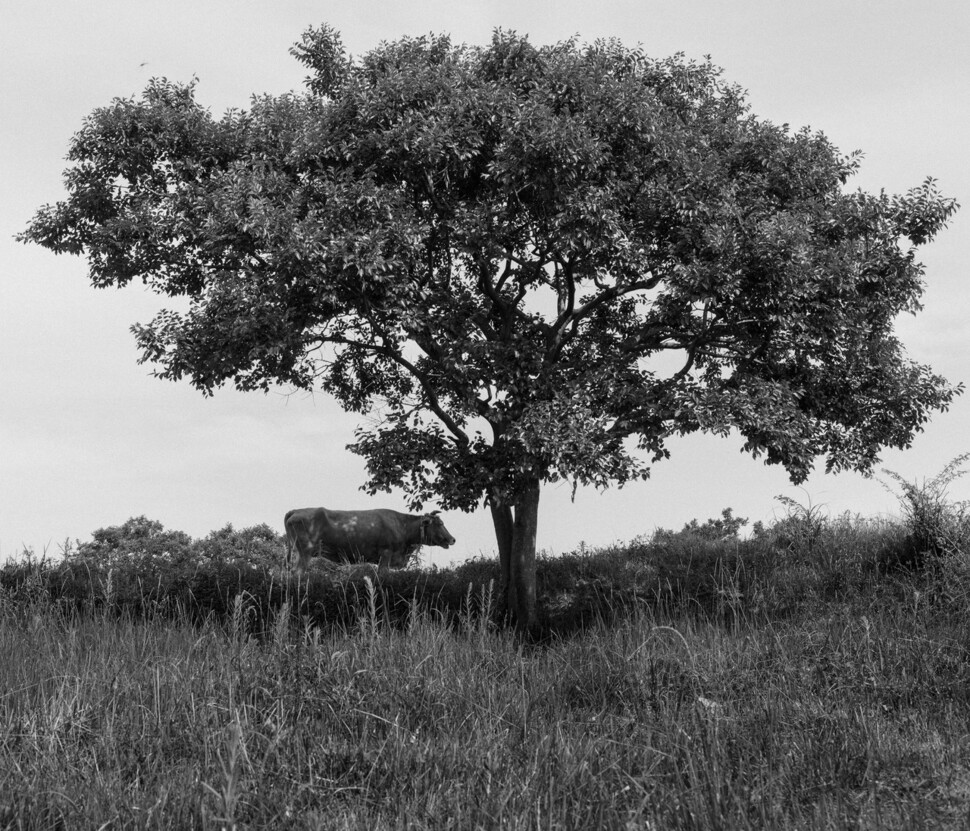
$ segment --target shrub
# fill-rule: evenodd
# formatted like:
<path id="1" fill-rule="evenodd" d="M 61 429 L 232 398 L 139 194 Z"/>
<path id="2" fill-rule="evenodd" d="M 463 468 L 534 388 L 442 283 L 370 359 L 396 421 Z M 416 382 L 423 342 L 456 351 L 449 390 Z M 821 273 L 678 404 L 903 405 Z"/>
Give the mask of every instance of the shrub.
<path id="1" fill-rule="evenodd" d="M 665 529 L 657 529 L 654 533 L 652 539 L 656 542 L 666 542 L 678 537 L 695 537 L 710 540 L 730 540 L 738 538 L 740 530 L 749 523 L 747 518 L 733 517 L 733 508 L 724 508 L 720 518 L 711 518 L 701 525 L 696 518 L 685 524 L 682 530 L 676 533 Z"/>
<path id="2" fill-rule="evenodd" d="M 140 516 L 121 525 L 95 530 L 92 540 L 70 549 L 62 563 L 9 565 L 0 571 L 4 602 L 15 602 L 40 592 L 63 608 L 144 617 L 162 616 L 230 622 L 243 614 L 252 631 L 261 631 L 277 610 L 285 607 L 293 624 L 325 629 L 354 627 L 361 621 L 408 629 L 423 615 L 461 629 L 502 624 L 500 565 L 495 558 L 479 557 L 452 568 L 406 568 L 377 576 L 374 567 L 312 569 L 301 581 L 280 574 L 283 539 L 265 524 L 237 531 L 230 524 L 197 541 Z M 818 509 L 782 499 L 790 513 L 768 528 L 758 525 L 749 540 L 738 535 L 747 521 L 726 508 L 719 518 L 687 523 L 679 532 L 661 530 L 593 551 L 585 546 L 560 556 L 541 556 L 537 573 L 537 589 L 545 633 L 563 635 L 641 615 L 699 615 L 734 626 L 743 620 L 761 622 L 861 592 L 880 576 L 877 565 L 912 543 L 913 533 L 894 523 L 869 521 L 847 514 L 831 520 Z M 951 557 L 947 583 L 932 595 L 956 610 L 962 598 L 970 597 L 970 565 Z M 934 538 L 952 545 L 963 520 L 955 521 Z M 942 478 L 931 480 L 928 493 L 936 494 Z M 918 589 L 929 599 L 927 584 Z M 914 487 L 903 493 L 923 493 Z"/>
<path id="3" fill-rule="evenodd" d="M 898 554 L 898 564 L 917 569 L 922 568 L 928 560 L 967 551 L 970 540 L 970 517 L 967 512 L 968 502 L 951 502 L 947 493 L 951 483 L 968 472 L 962 468 L 970 457 L 970 453 L 964 453 L 954 458 L 934 477 L 921 483 L 909 482 L 896 472 L 885 469 L 882 471 L 899 486 L 901 492 L 896 495 L 902 507 L 908 534 L 904 548 Z M 883 486 L 892 493 L 892 488 L 883 481 Z"/>
<path id="4" fill-rule="evenodd" d="M 193 551 L 200 561 L 214 561 L 230 563 L 245 563 L 268 570 L 278 570 L 283 562 L 285 546 L 285 538 L 267 525 L 263 524 L 236 531 L 230 523 L 223 528 L 212 532 L 204 539 L 196 541 L 193 545 Z"/>
<path id="5" fill-rule="evenodd" d="M 166 563 L 177 567 L 186 565 L 194 559 L 192 537 L 180 531 L 166 531 L 161 522 L 140 516 L 131 518 L 121 525 L 98 529 L 93 532 L 91 541 L 77 544 L 76 548 L 69 548 L 65 553 L 66 559 L 76 562 L 108 566 L 132 562 Z"/>

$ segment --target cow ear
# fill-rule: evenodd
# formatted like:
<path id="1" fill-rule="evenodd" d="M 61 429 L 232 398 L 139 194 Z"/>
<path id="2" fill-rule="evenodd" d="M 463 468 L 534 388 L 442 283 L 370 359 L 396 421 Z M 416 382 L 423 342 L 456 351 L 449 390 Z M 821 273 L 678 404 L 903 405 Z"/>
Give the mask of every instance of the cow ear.
<path id="1" fill-rule="evenodd" d="M 433 521 L 435 517 L 426 515 L 422 517 L 421 522 L 421 526 L 425 527 L 429 526 Z"/>

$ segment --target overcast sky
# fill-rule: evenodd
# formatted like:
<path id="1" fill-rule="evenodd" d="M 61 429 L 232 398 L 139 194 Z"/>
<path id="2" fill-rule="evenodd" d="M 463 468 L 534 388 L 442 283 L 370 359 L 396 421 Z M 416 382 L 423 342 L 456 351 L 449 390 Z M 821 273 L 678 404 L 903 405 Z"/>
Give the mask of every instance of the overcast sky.
<path id="1" fill-rule="evenodd" d="M 358 490 L 364 479 L 362 462 L 346 450 L 357 421 L 324 396 L 222 392 L 207 400 L 184 383 L 159 382 L 139 363 L 129 325 L 148 321 L 164 302 L 139 286 L 107 291 L 89 287 L 84 262 L 13 242 L 38 207 L 64 197 L 61 176 L 69 140 L 87 114 L 115 97 L 139 94 L 153 75 L 183 81 L 198 76 L 197 98 L 217 115 L 229 107 L 246 107 L 252 93 L 299 91 L 305 71 L 287 52 L 307 27 L 328 21 L 355 55 L 403 34 L 450 33 L 455 41 L 486 43 L 495 27 L 514 29 L 542 45 L 577 34 L 583 41 L 614 35 L 656 57 L 709 54 L 728 79 L 748 89 L 753 111 L 763 118 L 821 130 L 845 153 L 861 148 L 866 160 L 850 186 L 901 193 L 933 175 L 944 193 L 970 204 L 967 152 L 970 141 L 970 6 L 948 0 L 840 0 L 785 2 L 774 0 L 483 2 L 324 2 L 213 0 L 48 0 L 6 4 L 0 35 L 0 486 L 0 560 L 25 547 L 54 554 L 62 542 L 142 514 L 197 537 L 230 523 L 239 528 L 264 522 L 281 530 L 284 511 L 294 507 L 405 507 L 400 493 L 369 497 Z M 554 552 L 615 541 L 717 515 L 727 506 L 754 521 L 779 515 L 778 493 L 834 514 L 893 515 L 898 503 L 877 481 L 856 475 L 813 475 L 803 488 L 792 487 L 783 471 L 740 454 L 741 439 L 693 437 L 671 443 L 672 459 L 656 466 L 651 480 L 616 491 L 580 491 L 572 504 L 569 486 L 546 486 L 540 506 L 539 547 Z M 970 342 L 965 264 L 970 259 L 969 204 L 920 258 L 928 266 L 924 312 L 898 324 L 911 356 L 955 381 L 966 381 Z M 970 395 L 931 423 L 909 451 L 884 453 L 883 465 L 912 480 L 932 476 L 957 454 L 970 450 Z M 431 563 L 495 551 L 487 511 L 445 517 L 459 544 L 449 552 L 432 549 Z M 970 477 L 953 485 L 954 498 L 970 498 Z"/>

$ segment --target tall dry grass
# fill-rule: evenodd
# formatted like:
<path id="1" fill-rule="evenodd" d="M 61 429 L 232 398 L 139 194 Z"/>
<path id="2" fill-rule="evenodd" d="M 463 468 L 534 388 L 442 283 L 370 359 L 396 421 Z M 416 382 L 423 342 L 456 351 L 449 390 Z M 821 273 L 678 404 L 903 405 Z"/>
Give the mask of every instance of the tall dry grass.
<path id="1" fill-rule="evenodd" d="M 90 559 L 61 566 L 32 562 L 0 572 L 0 820 L 2 828 L 289 829 L 315 828 L 540 829 L 887 829 L 970 828 L 970 548 L 962 513 L 917 511 L 921 521 L 937 516 L 946 533 L 916 536 L 912 528 L 848 516 L 829 518 L 791 502 L 789 516 L 745 541 L 736 536 L 743 521 L 731 516 L 595 552 L 584 550 L 539 563 L 549 636 L 540 644 L 524 644 L 496 625 L 493 569 L 481 561 L 451 572 L 401 574 L 377 583 L 368 576 L 291 588 L 221 555 L 183 575 L 165 550 L 139 556 L 130 572 L 118 545 L 104 570 Z M 904 556 L 928 538 L 940 543 L 915 561 Z M 321 617 L 319 605 L 348 607 Z M 232 550 L 229 531 L 217 541 Z"/>
<path id="2" fill-rule="evenodd" d="M 521 644 L 470 609 L 457 628 L 418 613 L 404 630 L 384 625 L 375 593 L 354 627 L 327 632 L 299 626 L 285 607 L 258 633 L 250 601 L 241 595 L 227 621 L 199 626 L 166 618 L 135 620 L 105 608 L 93 613 L 63 612 L 39 591 L 6 598 L 0 609 L 0 707 L 5 731 L 0 749 L 0 825 L 23 828 L 861 828 L 966 827 L 970 797 L 970 755 L 964 738 L 970 717 L 970 626 L 953 612 L 944 626 L 929 600 L 908 583 L 891 580 L 836 601 L 816 602 L 778 619 L 738 607 L 732 615 L 648 612 L 538 647 Z"/>

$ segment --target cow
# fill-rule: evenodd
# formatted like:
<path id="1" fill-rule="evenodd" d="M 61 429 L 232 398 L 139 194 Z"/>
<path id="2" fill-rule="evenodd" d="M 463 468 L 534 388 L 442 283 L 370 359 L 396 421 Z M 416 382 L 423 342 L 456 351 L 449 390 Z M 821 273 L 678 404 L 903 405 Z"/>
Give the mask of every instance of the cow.
<path id="1" fill-rule="evenodd" d="M 403 567 L 421 545 L 433 545 L 447 548 L 456 542 L 437 514 L 413 515 L 386 509 L 352 511 L 332 510 L 324 508 L 305 508 L 288 511 L 283 519 L 287 542 L 287 563 L 300 575 L 304 574 L 311 556 L 318 555 L 336 563 L 375 563 L 380 570 Z"/>

